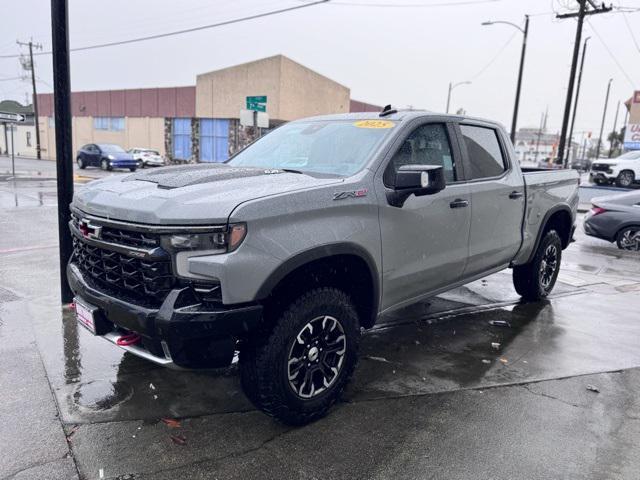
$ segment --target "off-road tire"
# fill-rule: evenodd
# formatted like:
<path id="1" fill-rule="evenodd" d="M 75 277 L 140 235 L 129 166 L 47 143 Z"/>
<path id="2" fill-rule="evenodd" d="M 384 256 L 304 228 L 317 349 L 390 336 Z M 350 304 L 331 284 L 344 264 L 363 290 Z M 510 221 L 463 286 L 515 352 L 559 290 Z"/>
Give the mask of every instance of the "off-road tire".
<path id="1" fill-rule="evenodd" d="M 360 332 L 358 314 L 349 296 L 337 289 L 325 287 L 311 290 L 298 298 L 286 307 L 271 329 L 261 334 L 257 333 L 240 347 L 240 373 L 243 390 L 252 403 L 263 412 L 289 425 L 303 425 L 322 418 L 338 399 L 351 377 L 356 367 Z M 313 319 L 324 315 L 333 317 L 339 321 L 346 338 L 346 347 L 341 368 L 335 381 L 322 392 L 308 399 L 301 398 L 290 385 L 287 369 L 290 349 L 293 343 L 303 327 Z"/>
<path id="2" fill-rule="evenodd" d="M 513 268 L 513 284 L 518 294 L 526 300 L 531 301 L 537 301 L 543 299 L 552 291 L 558 276 L 560 269 L 562 253 L 562 243 L 559 234 L 554 230 L 548 230 L 544 235 L 539 244 L 535 254 L 531 262 Z M 545 259 L 545 253 L 550 246 L 555 248 L 557 258 L 556 260 L 557 264 L 548 285 L 544 286 L 541 280 L 543 273 L 541 270 L 543 260 Z"/>
<path id="3" fill-rule="evenodd" d="M 619 174 L 615 180 L 615 185 L 620 188 L 630 188 L 635 180 L 635 176 L 633 171 L 627 170 L 622 170 Z"/>

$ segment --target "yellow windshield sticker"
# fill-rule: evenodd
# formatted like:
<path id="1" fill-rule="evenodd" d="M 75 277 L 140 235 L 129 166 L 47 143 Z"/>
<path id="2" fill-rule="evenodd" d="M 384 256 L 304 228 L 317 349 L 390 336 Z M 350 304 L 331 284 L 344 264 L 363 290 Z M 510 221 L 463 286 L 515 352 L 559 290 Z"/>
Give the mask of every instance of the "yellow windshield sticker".
<path id="1" fill-rule="evenodd" d="M 393 128 L 395 124 L 391 121 L 385 120 L 361 120 L 363 121 L 358 121 L 353 124 L 356 127 L 361 128 L 380 129 L 384 129 Z"/>

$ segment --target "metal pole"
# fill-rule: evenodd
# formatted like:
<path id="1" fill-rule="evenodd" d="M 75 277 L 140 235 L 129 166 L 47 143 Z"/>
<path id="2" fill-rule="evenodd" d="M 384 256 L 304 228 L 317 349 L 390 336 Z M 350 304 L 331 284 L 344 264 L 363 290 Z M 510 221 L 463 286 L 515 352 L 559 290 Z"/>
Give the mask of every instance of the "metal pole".
<path id="1" fill-rule="evenodd" d="M 567 166 L 567 162 L 564 156 L 566 141 L 566 137 L 571 107 L 577 62 L 579 52 L 586 5 L 586 0 L 578 0 L 580 5 L 577 24 L 573 55 L 570 73 L 562 125 L 558 153 L 559 157 L 558 160 L 565 168 Z"/>
<path id="2" fill-rule="evenodd" d="M 29 45 L 30 62 L 32 78 L 33 100 L 34 112 L 34 116 L 36 139 L 36 153 L 37 159 L 41 159 L 41 145 L 40 141 L 39 120 L 39 115 L 37 95 L 35 75 L 35 67 L 33 57 L 33 42 L 30 40 Z"/>
<path id="3" fill-rule="evenodd" d="M 571 124 L 569 132 L 569 153 L 571 149 L 571 143 L 573 138 L 573 134 L 578 102 L 581 84 L 581 82 L 584 64 L 587 46 L 587 42 L 592 37 L 587 37 L 584 41 L 582 52 L 581 62 L 578 77 L 576 88 L 576 93 L 573 106 L 573 110 Z"/>
<path id="4" fill-rule="evenodd" d="M 446 107 L 446 111 L 445 113 L 449 114 L 450 103 L 452 87 L 452 83 L 450 81 L 448 89 L 448 93 Z"/>
<path id="5" fill-rule="evenodd" d="M 607 109 L 610 90 L 611 84 L 613 79 L 609 79 L 606 94 L 602 120 L 600 132 L 598 140 L 595 158 L 597 160 L 599 156 L 601 146 L 605 120 L 606 116 Z"/>
<path id="6" fill-rule="evenodd" d="M 614 146 L 616 149 L 618 144 L 617 138 L 617 134 L 616 130 L 617 126 L 617 121 L 619 112 L 620 104 L 620 100 L 619 100 L 617 105 L 616 112 L 614 119 L 613 130 L 613 134 L 614 136 L 610 146 L 608 158 L 611 158 L 614 150 Z"/>
<path id="7" fill-rule="evenodd" d="M 525 14 L 525 25 L 523 35 L 523 39 L 521 57 L 518 76 L 514 109 L 510 135 L 512 143 L 515 145 L 516 130 L 521 90 L 523 71 L 525 59 L 526 48 L 528 32 L 529 22 L 529 16 Z"/>
<path id="8" fill-rule="evenodd" d="M 14 124 L 10 124 L 11 132 L 11 152 L 12 170 L 12 174 L 14 185 L 15 183 L 15 167 L 14 146 Z"/>
<path id="9" fill-rule="evenodd" d="M 73 197 L 72 138 L 70 76 L 69 40 L 68 27 L 68 9 L 67 0 L 51 0 L 52 41 L 55 121 L 56 157 L 57 183 L 59 255 L 60 271 L 61 299 L 63 304 L 71 302 L 73 295 L 66 278 L 66 266 L 72 254 L 72 242 L 68 224 L 70 220 L 70 210 L 69 206 Z"/>

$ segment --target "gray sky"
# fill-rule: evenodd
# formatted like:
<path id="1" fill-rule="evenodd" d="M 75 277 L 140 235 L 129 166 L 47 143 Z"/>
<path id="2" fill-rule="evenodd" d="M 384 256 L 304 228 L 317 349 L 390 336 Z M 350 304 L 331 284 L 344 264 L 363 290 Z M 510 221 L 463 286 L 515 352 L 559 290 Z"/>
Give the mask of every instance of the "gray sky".
<path id="1" fill-rule="evenodd" d="M 500 0 L 453 6 L 436 6 L 432 4 L 459 3 L 463 0 L 335 0 L 331 3 L 248 22 L 136 44 L 72 53 L 72 90 L 95 90 L 119 88 L 194 85 L 196 74 L 281 53 L 351 88 L 352 98 L 375 103 L 444 111 L 449 81 L 473 81 L 454 90 L 451 111 L 463 106 L 468 114 L 490 118 L 510 126 L 522 36 L 516 29 L 505 25 L 481 26 L 482 21 L 499 19 L 521 24 L 525 13 L 532 14 L 519 121 L 519 126 L 538 126 L 541 114 L 548 105 L 550 130 L 560 129 L 576 23 L 574 19 L 558 21 L 552 12 L 566 12 L 578 4 L 573 0 Z M 70 0 L 71 47 L 77 47 L 187 28 L 300 4 L 298 0 L 108 0 Z M 611 130 L 616 102 L 630 97 L 634 89 L 640 89 L 640 24 L 640 11 L 625 13 L 617 12 L 594 16 L 585 24 L 584 35 L 590 37 L 576 129 L 598 133 L 608 78 L 614 79 L 606 129 Z M 47 50 L 51 47 L 49 0 L 1 0 L 0 56 L 21 52 L 14 40 L 32 37 Z M 39 92 L 52 92 L 51 56 L 39 56 L 36 61 Z M 0 81 L 0 97 L 23 101 L 31 83 L 19 81 Z M 0 59 L 0 79 L 19 76 L 20 70 L 18 59 Z M 640 10 L 640 0 L 612 0 L 614 6 Z"/>

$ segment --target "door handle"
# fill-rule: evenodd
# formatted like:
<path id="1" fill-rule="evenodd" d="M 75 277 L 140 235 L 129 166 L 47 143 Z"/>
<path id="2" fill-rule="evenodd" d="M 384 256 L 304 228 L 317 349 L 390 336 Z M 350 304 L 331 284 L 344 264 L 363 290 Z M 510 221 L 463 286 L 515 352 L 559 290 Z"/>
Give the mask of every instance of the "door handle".
<path id="1" fill-rule="evenodd" d="M 510 199 L 517 199 L 523 196 L 524 195 L 522 192 L 514 191 L 510 193 L 509 196 Z"/>
<path id="2" fill-rule="evenodd" d="M 460 208 L 467 207 L 469 204 L 470 203 L 466 200 L 462 199 L 456 199 L 450 203 L 450 208 Z"/>

